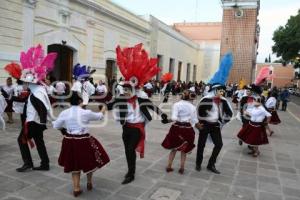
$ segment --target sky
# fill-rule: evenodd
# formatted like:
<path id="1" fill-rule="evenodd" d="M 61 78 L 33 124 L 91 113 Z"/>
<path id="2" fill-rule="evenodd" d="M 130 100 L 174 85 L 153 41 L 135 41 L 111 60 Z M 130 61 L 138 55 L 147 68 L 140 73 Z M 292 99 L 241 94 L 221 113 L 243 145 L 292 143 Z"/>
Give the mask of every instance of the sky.
<path id="1" fill-rule="evenodd" d="M 114 2 L 137 15 L 148 15 L 150 14 L 156 17 L 165 23 L 170 25 L 177 22 L 222 22 L 222 15 L 221 0 L 148 0 L 111 0 Z M 284 26 L 291 15 L 296 15 L 298 10 L 300 7 L 300 0 L 261 0 L 260 5 L 260 9 L 258 17 L 261 31 L 260 33 L 258 55 L 257 62 L 263 62 L 268 55 L 271 54 L 272 61 L 276 59 L 276 55 L 272 54 L 273 39 L 272 41 L 273 32 L 280 26 Z"/>

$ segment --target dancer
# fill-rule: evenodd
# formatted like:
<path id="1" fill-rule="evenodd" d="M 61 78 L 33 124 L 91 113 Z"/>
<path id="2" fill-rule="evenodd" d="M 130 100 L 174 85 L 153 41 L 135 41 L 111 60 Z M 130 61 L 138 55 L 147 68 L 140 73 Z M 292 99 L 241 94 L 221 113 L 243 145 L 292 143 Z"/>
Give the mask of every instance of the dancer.
<path id="1" fill-rule="evenodd" d="M 277 101 L 275 97 L 276 95 L 275 93 L 271 93 L 269 98 L 268 99 L 265 104 L 265 108 L 266 107 L 268 112 L 270 112 L 272 116 L 271 117 L 271 118 L 269 122 L 269 124 L 273 124 L 276 125 L 280 123 L 281 123 L 281 121 L 277 113 L 276 109 L 276 105 Z M 267 124 L 266 123 L 266 128 L 268 131 L 271 137 L 274 133 L 273 129 L 272 131 L 269 125 Z"/>
<path id="2" fill-rule="evenodd" d="M 37 45 L 36 47 L 32 47 L 26 52 L 22 52 L 20 56 L 21 67 L 20 68 L 20 79 L 25 83 L 27 83 L 31 93 L 26 102 L 24 106 L 24 121 L 23 125 L 18 141 L 22 157 L 24 163 L 22 167 L 15 169 L 19 172 L 24 172 L 31 169 L 38 170 L 49 170 L 49 160 L 46 148 L 43 137 L 43 133 L 46 128 L 46 123 L 48 118 L 52 119 L 53 118 L 51 106 L 45 87 L 41 85 L 46 77 L 47 73 L 53 69 L 54 64 L 57 54 L 55 53 L 50 53 L 44 57 L 44 51 L 41 45 Z M 41 163 L 39 167 L 33 167 L 33 163 L 27 141 L 33 149 L 34 143 L 30 140 L 33 139 L 37 148 L 38 153 L 41 160 Z"/>
<path id="3" fill-rule="evenodd" d="M 184 167 L 187 153 L 191 152 L 195 146 L 194 141 L 195 137 L 195 133 L 193 127 L 201 128 L 200 123 L 199 125 L 196 111 L 196 107 L 192 103 L 193 98 L 194 100 L 194 95 L 191 96 L 192 93 L 186 89 L 183 93 L 181 100 L 173 105 L 172 112 L 172 118 L 171 118 L 174 122 L 164 140 L 162 143 L 162 146 L 167 149 L 171 150 L 169 157 L 168 164 L 166 168 L 166 172 L 173 172 L 172 164 L 175 157 L 177 151 L 181 151 L 181 159 L 179 173 L 182 174 L 184 173 Z"/>
<path id="4" fill-rule="evenodd" d="M 5 122 L 3 118 L 3 114 L 5 109 L 7 105 L 6 101 L 1 92 L 0 90 L 0 126 L 4 132 L 5 128 Z"/>
<path id="5" fill-rule="evenodd" d="M 207 168 L 210 171 L 217 174 L 221 173 L 216 169 L 215 164 L 218 156 L 221 150 L 223 145 L 221 133 L 221 128 L 228 122 L 229 122 L 233 114 L 232 108 L 226 98 L 223 97 L 226 89 L 225 85 L 232 65 L 232 54 L 228 52 L 224 57 L 221 62 L 219 69 L 208 83 L 212 84 L 212 85 L 208 95 L 201 99 L 198 105 L 198 112 L 199 120 L 200 124 L 203 124 L 203 128 L 199 132 L 199 136 L 197 149 L 196 166 L 196 170 L 199 171 L 201 170 L 201 166 L 203 159 L 203 153 L 208 135 L 209 133 L 214 144 L 213 151 L 208 163 Z"/>
<path id="6" fill-rule="evenodd" d="M 171 81 L 173 77 L 173 74 L 171 73 L 164 73 L 166 74 L 162 75 L 161 80 L 163 84 L 163 89 L 162 87 L 161 92 L 163 95 L 164 96 L 163 103 L 167 103 L 168 102 L 169 94 L 171 91 L 171 84 L 170 80 Z"/>
<path id="7" fill-rule="evenodd" d="M 2 86 L 1 88 L 1 92 L 5 99 L 7 103 L 7 105 L 5 109 L 5 113 L 7 114 L 8 118 L 7 123 L 11 124 L 12 122 L 13 124 L 13 114 L 12 103 L 13 103 L 11 98 L 12 98 L 14 90 L 14 86 L 15 87 L 12 82 L 12 78 L 10 77 L 9 76 L 6 80 L 6 85 Z"/>
<path id="8" fill-rule="evenodd" d="M 125 83 L 123 86 L 123 95 L 119 95 L 113 100 L 107 104 L 108 109 L 119 108 L 119 111 L 116 117 L 121 123 L 123 130 L 122 137 L 124 144 L 127 163 L 128 167 L 128 171 L 122 184 L 127 184 L 133 181 L 135 177 L 136 161 L 136 151 L 140 153 L 140 157 L 144 158 L 145 128 L 145 122 L 153 120 L 148 110 L 148 109 L 152 109 L 165 120 L 167 120 L 166 114 L 163 114 L 161 110 L 150 101 L 145 93 L 140 89 L 144 84 L 146 82 L 158 73 L 160 69 L 157 66 L 157 59 L 153 58 L 149 59 L 146 51 L 142 49 L 142 44 L 139 44 L 133 47 L 125 48 L 123 50 L 118 46 L 116 50 L 117 54 L 117 61 L 120 71 L 125 79 Z"/>
<path id="9" fill-rule="evenodd" d="M 83 101 L 76 91 L 73 91 L 70 100 L 71 107 L 61 112 L 58 117 L 53 123 L 53 128 L 61 130 L 64 137 L 58 162 L 60 166 L 64 167 L 64 173 L 72 173 L 73 187 L 73 194 L 75 197 L 79 196 L 82 192 L 80 185 L 80 175 L 82 170 L 87 176 L 87 190 L 92 190 L 93 186 L 92 182 L 92 178 L 93 172 L 107 164 L 109 162 L 109 158 L 107 154 L 102 146 L 98 140 L 89 134 L 88 125 L 89 121 L 95 121 L 103 119 L 103 116 L 105 111 L 105 107 L 101 106 L 100 112 L 93 112 L 89 110 L 82 109 L 80 105 Z"/>
<path id="10" fill-rule="evenodd" d="M 253 157 L 257 157 L 260 153 L 258 146 L 260 145 L 269 144 L 266 132 L 265 124 L 264 121 L 266 117 L 267 119 L 268 123 L 271 117 L 271 114 L 265 110 L 260 101 L 261 101 L 260 97 L 258 97 L 254 99 L 254 107 L 251 107 L 253 108 L 246 110 L 244 114 L 249 116 L 250 120 L 247 125 L 243 126 L 241 130 L 239 131 L 238 136 L 239 139 L 252 147 L 250 152 L 248 153 L 253 155 Z"/>

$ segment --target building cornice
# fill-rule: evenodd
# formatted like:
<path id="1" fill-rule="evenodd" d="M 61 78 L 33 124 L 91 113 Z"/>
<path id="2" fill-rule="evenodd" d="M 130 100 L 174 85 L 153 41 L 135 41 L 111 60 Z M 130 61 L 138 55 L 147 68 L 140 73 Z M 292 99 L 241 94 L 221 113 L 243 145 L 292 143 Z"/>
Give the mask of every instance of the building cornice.
<path id="1" fill-rule="evenodd" d="M 158 29 L 162 32 L 166 34 L 183 43 L 197 50 L 199 50 L 199 45 L 183 35 L 174 29 L 170 26 L 169 26 L 153 16 L 150 16 L 151 19 L 149 20 L 153 23 L 155 21 L 156 21 L 158 25 Z"/>
<path id="2" fill-rule="evenodd" d="M 232 9 L 236 7 L 236 8 L 247 9 L 247 8 L 249 9 L 253 8 L 257 9 L 257 8 L 259 9 L 260 4 L 260 0 L 254 0 L 242 1 L 238 1 L 240 0 L 234 1 L 222 0 L 222 3 L 223 9 Z"/>
<path id="3" fill-rule="evenodd" d="M 146 33 L 148 33 L 151 31 L 147 28 L 143 27 L 140 25 L 131 21 L 130 21 L 124 17 L 120 15 L 118 15 L 103 7 L 96 3 L 91 1 L 92 0 L 75 0 L 78 2 L 84 5 L 94 9 L 105 15 L 110 17 L 113 18 L 113 19 L 123 23 L 134 28 Z M 148 22 L 140 18 L 138 19 L 141 20 L 147 23 L 149 23 Z M 137 16 L 136 16 L 137 18 L 139 17 Z M 120 8 L 119 6 L 118 8 Z"/>

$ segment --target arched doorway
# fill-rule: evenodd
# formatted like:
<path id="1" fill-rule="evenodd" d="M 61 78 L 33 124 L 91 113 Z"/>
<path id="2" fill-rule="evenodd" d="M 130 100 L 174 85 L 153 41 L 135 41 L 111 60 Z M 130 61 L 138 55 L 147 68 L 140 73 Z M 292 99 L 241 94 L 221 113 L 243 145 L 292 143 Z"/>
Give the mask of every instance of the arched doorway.
<path id="1" fill-rule="evenodd" d="M 51 44 L 53 45 L 48 45 L 48 53 L 53 52 L 57 52 L 58 54 L 53 71 L 49 74 L 50 76 L 51 77 L 57 80 L 69 81 L 70 82 L 72 81 L 72 77 L 73 59 L 73 54 L 74 54 L 73 50 L 69 47 L 65 45 L 57 44 Z"/>
<path id="2" fill-rule="evenodd" d="M 107 84 L 110 91 L 112 91 L 112 87 L 115 81 L 116 81 L 117 73 L 116 63 L 115 60 L 106 60 L 106 68 L 105 72 Z"/>

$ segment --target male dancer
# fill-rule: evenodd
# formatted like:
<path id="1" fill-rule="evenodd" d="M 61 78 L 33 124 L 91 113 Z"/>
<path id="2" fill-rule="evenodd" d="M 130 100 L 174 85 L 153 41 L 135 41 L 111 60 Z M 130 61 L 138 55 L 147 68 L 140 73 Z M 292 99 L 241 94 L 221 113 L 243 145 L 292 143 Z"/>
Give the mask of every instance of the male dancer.
<path id="1" fill-rule="evenodd" d="M 219 175 L 221 173 L 216 169 L 215 165 L 217 157 L 219 154 L 223 145 L 221 133 L 221 128 L 228 122 L 229 122 L 233 114 L 230 104 L 224 96 L 226 88 L 225 86 L 229 72 L 232 66 L 232 54 L 226 54 L 222 60 L 219 69 L 209 83 L 212 84 L 208 95 L 202 98 L 199 103 L 198 107 L 198 111 L 199 123 L 203 124 L 203 128 L 199 132 L 199 136 L 197 149 L 196 166 L 196 170 L 199 171 L 201 170 L 201 166 L 203 159 L 203 153 L 208 135 L 209 133 L 215 146 L 214 147 L 210 158 L 207 167 L 208 170 Z"/>

